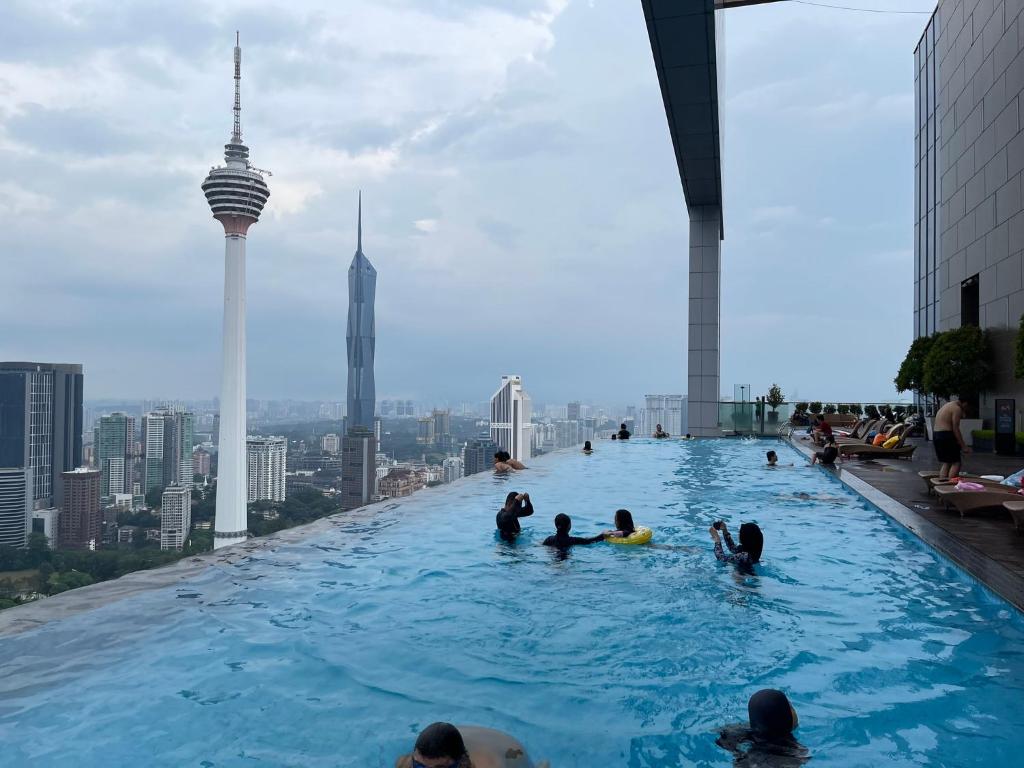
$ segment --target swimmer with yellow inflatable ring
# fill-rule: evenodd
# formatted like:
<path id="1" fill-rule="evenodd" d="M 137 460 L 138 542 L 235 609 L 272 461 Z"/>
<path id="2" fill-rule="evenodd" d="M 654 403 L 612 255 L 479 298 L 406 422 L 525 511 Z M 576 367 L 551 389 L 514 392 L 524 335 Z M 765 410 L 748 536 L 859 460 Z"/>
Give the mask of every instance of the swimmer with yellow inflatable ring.
<path id="1" fill-rule="evenodd" d="M 651 541 L 653 534 L 650 528 L 634 525 L 631 513 L 625 509 L 618 509 L 615 514 L 615 525 L 617 530 L 605 532 L 605 541 L 613 544 L 628 545 L 645 544 Z"/>

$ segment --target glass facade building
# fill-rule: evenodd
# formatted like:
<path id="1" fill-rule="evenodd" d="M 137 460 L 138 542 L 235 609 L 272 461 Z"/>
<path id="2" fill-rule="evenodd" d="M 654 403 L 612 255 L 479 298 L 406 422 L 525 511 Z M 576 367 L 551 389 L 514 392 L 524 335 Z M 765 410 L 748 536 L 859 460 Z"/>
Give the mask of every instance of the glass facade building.
<path id="1" fill-rule="evenodd" d="M 937 48 L 939 17 L 937 11 L 931 18 L 918 44 L 915 54 L 915 272 L 914 337 L 929 335 L 939 330 L 939 174 L 940 114 L 937 89 L 939 58 Z"/>

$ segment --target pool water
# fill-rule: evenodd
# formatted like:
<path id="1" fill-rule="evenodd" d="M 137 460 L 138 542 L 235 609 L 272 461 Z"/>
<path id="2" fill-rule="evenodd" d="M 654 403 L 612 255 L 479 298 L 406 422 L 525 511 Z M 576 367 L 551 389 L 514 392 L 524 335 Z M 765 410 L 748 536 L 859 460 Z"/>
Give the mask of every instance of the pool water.
<path id="1" fill-rule="evenodd" d="M 785 689 L 801 715 L 798 736 L 820 766 L 1013 765 L 1024 751 L 1024 623 L 1021 616 L 818 468 L 765 468 L 763 451 L 775 446 L 784 462 L 805 463 L 795 451 L 776 443 L 735 441 L 635 442 L 601 442 L 592 456 L 567 452 L 537 459 L 531 469 L 506 478 L 479 476 L 417 494 L 373 515 L 339 516 L 317 537 L 260 554 L 237 566 L 218 566 L 174 587 L 150 591 L 0 642 L 0 764 L 7 766 L 390 766 L 423 726 L 437 719 L 504 729 L 522 739 L 534 759 L 549 758 L 554 766 L 730 766 L 732 758 L 714 744 L 718 727 L 744 718 L 747 697 L 762 686 Z M 579 536 L 611 527 L 614 509 L 623 506 L 655 531 L 655 547 L 576 547 L 565 560 L 541 545 L 557 512 L 570 513 Z M 707 528 L 719 517 L 737 532 L 741 521 L 756 520 L 765 531 L 765 554 L 753 577 L 715 561 Z M 537 510 L 514 547 L 494 537 L 494 513 L 511 489 L 529 490 Z M 802 501 L 798 490 L 820 497 Z"/>

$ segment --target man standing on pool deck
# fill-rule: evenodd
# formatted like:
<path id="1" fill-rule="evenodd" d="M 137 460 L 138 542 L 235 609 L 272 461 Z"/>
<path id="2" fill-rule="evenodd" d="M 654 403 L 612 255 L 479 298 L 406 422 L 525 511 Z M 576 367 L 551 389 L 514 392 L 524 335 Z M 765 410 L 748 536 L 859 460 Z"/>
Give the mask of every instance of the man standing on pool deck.
<path id="1" fill-rule="evenodd" d="M 521 530 L 519 518 L 533 515 L 534 510 L 528 493 L 509 492 L 504 505 L 498 512 L 496 516 L 496 525 L 502 539 L 506 541 L 512 542 Z"/>
<path id="2" fill-rule="evenodd" d="M 970 453 L 970 449 L 965 443 L 960 430 L 960 423 L 965 414 L 967 399 L 961 395 L 956 400 L 952 400 L 941 407 L 936 414 L 934 421 L 933 440 L 936 457 L 940 463 L 939 478 L 946 479 L 959 476 L 961 461 L 961 453 Z"/>

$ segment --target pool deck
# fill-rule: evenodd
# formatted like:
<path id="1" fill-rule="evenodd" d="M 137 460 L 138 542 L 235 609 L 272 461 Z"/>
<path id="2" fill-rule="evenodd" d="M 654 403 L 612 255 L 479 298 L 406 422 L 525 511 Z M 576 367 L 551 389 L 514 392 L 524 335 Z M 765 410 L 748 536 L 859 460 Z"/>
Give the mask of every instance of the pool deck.
<path id="1" fill-rule="evenodd" d="M 955 562 L 972 576 L 1024 612 L 1024 533 L 1017 531 L 1008 512 L 980 513 L 964 518 L 940 504 L 934 495 L 930 495 L 918 472 L 939 469 L 931 444 L 923 440 L 912 440 L 918 447 L 911 459 L 894 459 L 846 460 L 832 470 L 841 482 L 862 495 L 885 513 Z M 1024 467 L 1024 458 L 999 456 L 994 454 L 971 454 L 966 457 L 963 470 L 973 475 L 993 474 L 1008 475 Z M 810 444 L 796 432 L 790 442 L 804 455 L 811 456 Z"/>

